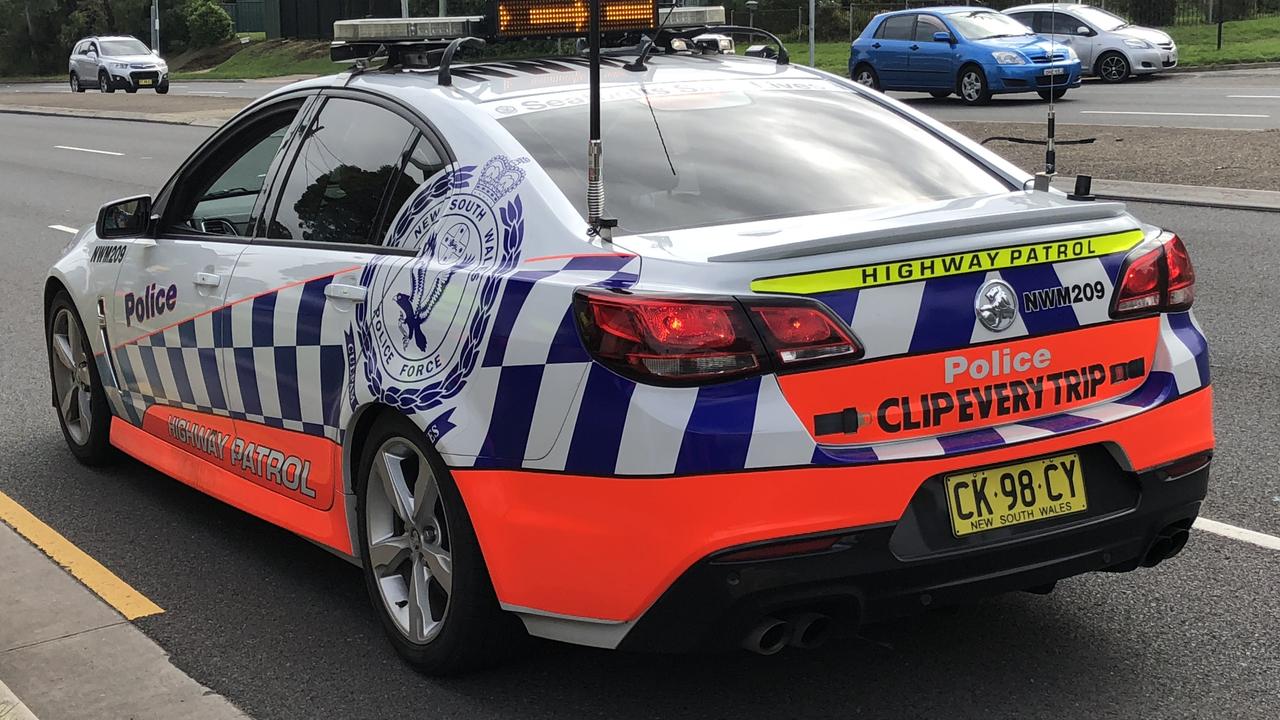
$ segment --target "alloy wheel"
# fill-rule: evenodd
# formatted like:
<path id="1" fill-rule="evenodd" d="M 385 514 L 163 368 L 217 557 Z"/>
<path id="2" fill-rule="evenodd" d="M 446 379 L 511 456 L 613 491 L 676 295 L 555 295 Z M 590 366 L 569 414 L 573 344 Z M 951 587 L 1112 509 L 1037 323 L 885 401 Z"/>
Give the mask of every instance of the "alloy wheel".
<path id="1" fill-rule="evenodd" d="M 90 360 L 87 349 L 83 344 L 78 322 L 68 309 L 63 308 L 58 311 L 54 318 L 51 334 L 51 342 L 54 356 L 53 375 L 60 416 L 71 438 L 80 446 L 88 442 L 92 425 Z"/>
<path id="2" fill-rule="evenodd" d="M 365 492 L 366 531 L 370 562 L 382 602 L 401 633 L 411 642 L 424 644 L 434 639 L 442 629 L 452 593 L 453 563 L 449 531 L 440 494 L 439 482 L 426 458 L 414 444 L 402 438 L 394 437 L 385 442 L 374 455 Z"/>
<path id="3" fill-rule="evenodd" d="M 1116 82 L 1125 79 L 1128 74 L 1128 65 L 1124 58 L 1117 55 L 1112 55 L 1103 59 L 1100 68 L 1100 73 L 1104 79 L 1112 82 Z"/>
<path id="4" fill-rule="evenodd" d="M 981 97 L 982 91 L 982 81 L 975 71 L 969 71 L 962 76 L 961 83 L 961 92 L 964 98 L 969 101 L 975 101 Z"/>
<path id="5" fill-rule="evenodd" d="M 858 73 L 855 78 L 855 82 L 864 86 L 875 89 L 875 81 L 871 71 L 864 69 Z"/>

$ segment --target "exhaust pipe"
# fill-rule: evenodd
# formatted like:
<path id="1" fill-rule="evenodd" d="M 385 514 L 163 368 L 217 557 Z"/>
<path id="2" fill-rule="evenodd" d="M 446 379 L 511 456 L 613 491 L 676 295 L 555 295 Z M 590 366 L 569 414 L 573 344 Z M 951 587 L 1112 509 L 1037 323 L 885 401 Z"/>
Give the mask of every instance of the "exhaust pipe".
<path id="1" fill-rule="evenodd" d="M 1174 557 L 1185 547 L 1190 535 L 1189 530 L 1183 523 L 1168 526 L 1160 531 L 1156 539 L 1152 544 L 1142 562 L 1143 567 L 1152 568 L 1167 559 Z"/>
<path id="2" fill-rule="evenodd" d="M 741 644 L 744 649 L 766 656 L 775 654 L 783 649 L 791 639 L 792 633 L 791 626 L 786 622 L 777 618 L 766 617 L 757 624 L 744 638 Z"/>
<path id="3" fill-rule="evenodd" d="M 831 637 L 834 623 L 831 617 L 821 613 L 803 613 L 786 617 L 791 626 L 790 646 L 802 649 L 813 649 L 822 645 Z"/>

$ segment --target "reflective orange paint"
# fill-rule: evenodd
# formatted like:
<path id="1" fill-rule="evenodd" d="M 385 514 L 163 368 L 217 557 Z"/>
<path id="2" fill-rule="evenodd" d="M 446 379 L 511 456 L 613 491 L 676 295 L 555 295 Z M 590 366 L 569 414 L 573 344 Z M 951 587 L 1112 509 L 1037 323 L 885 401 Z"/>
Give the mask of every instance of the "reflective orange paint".
<path id="1" fill-rule="evenodd" d="M 1134 470 L 1143 470 L 1213 447 L 1212 390 L 1207 388 L 1173 402 L 1125 420 L 1068 434 L 967 455 L 853 467 L 817 467 L 652 479 L 601 478 L 542 472 L 457 469 L 453 471 L 476 531 L 499 599 L 505 603 L 564 615 L 616 621 L 636 620 L 689 566 L 713 552 L 748 542 L 897 521 L 921 483 L 929 477 L 962 468 L 1009 461 L 1096 443 L 1116 443 Z"/>
<path id="2" fill-rule="evenodd" d="M 301 444 L 310 446 L 314 452 L 323 444 L 329 474 L 326 482 L 329 489 L 324 509 L 318 509 L 214 463 L 203 450 L 162 439 L 168 433 L 166 412 L 177 412 L 172 409 L 152 406 L 143 422 L 154 428 L 159 417 L 161 436 L 138 428 L 119 418 L 112 418 L 110 437 L 112 445 L 138 460 L 203 492 L 282 528 L 348 555 L 353 554 L 351 537 L 348 529 L 344 494 L 334 491 L 341 466 L 341 447 L 325 439 L 266 427 L 270 437 L 296 455 Z M 202 423 L 227 420 L 214 416 L 191 413 Z"/>
<path id="3" fill-rule="evenodd" d="M 1059 334 L 1013 340 L 950 351 L 858 363 L 834 368 L 779 376 L 779 384 L 787 400 L 811 434 L 825 444 L 867 444 L 957 432 L 1053 414 L 1116 397 L 1138 388 L 1151 368 L 1159 331 L 1158 317 L 1108 324 Z M 815 416 L 841 413 L 851 409 L 858 418 L 856 432 L 815 432 Z M 1141 359 L 1144 374 L 1113 381 L 1112 365 Z"/>
<path id="4" fill-rule="evenodd" d="M 271 427 L 246 421 L 232 422 L 231 418 L 163 406 L 154 405 L 147 409 L 143 423 L 144 430 L 218 467 L 317 510 L 326 510 L 331 507 L 341 469 L 341 447 L 325 438 Z"/>

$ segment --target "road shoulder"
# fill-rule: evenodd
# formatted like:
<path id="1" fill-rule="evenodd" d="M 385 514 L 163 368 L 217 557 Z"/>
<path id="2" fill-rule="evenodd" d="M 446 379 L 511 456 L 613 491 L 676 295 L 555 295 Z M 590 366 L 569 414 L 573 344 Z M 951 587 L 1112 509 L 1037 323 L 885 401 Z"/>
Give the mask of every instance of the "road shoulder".
<path id="1" fill-rule="evenodd" d="M 0 524 L 0 608 L 5 608 L 0 633 L 0 718 L 101 718 L 221 720 L 243 720 L 247 717 L 227 700 L 209 690 L 170 664 L 166 652 L 6 524 Z"/>

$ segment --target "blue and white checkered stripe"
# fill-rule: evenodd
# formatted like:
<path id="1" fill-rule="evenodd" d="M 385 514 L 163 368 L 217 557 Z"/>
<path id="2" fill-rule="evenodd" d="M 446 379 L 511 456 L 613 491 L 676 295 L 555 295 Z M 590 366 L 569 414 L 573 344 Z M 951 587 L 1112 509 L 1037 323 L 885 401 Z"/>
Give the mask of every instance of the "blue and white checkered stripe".
<path id="1" fill-rule="evenodd" d="M 148 406 L 158 404 L 244 420 L 340 441 L 339 410 L 345 371 L 341 331 L 348 319 L 329 313 L 323 290 L 332 280 L 331 275 L 231 303 L 115 348 L 113 355 L 120 378 L 124 418 L 139 425 Z"/>
<path id="2" fill-rule="evenodd" d="M 599 254 L 568 257 L 528 262 L 506 279 L 479 365 L 468 378 L 465 390 L 453 402 L 425 413 L 420 419 L 427 428 L 444 415 L 457 430 L 438 437 L 437 446 L 447 463 L 457 467 L 506 467 L 537 466 L 548 461 L 564 428 L 571 428 L 580 399 L 580 387 L 592 363 L 580 341 L 572 315 L 572 293 L 581 286 L 630 287 L 639 279 L 640 257 L 629 255 Z"/>

